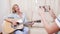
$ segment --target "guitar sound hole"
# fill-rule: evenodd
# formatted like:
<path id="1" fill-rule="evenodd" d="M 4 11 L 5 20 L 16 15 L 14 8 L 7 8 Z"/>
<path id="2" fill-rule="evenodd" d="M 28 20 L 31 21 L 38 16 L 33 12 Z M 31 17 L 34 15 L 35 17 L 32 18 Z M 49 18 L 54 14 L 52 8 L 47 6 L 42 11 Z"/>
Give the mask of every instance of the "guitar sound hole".
<path id="1" fill-rule="evenodd" d="M 17 22 L 17 25 L 19 25 L 19 22 Z"/>

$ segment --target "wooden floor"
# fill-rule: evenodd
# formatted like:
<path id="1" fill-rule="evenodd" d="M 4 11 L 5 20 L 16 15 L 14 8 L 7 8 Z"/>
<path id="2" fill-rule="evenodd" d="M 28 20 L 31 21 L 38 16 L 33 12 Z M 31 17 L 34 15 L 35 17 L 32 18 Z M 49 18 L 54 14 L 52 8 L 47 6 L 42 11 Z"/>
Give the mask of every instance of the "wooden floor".
<path id="1" fill-rule="evenodd" d="M 47 33 L 44 28 L 31 28 L 30 34 L 47 34 Z"/>
<path id="2" fill-rule="evenodd" d="M 30 27 L 30 34 L 47 34 L 47 33 L 42 23 L 35 23 L 31 29 Z"/>

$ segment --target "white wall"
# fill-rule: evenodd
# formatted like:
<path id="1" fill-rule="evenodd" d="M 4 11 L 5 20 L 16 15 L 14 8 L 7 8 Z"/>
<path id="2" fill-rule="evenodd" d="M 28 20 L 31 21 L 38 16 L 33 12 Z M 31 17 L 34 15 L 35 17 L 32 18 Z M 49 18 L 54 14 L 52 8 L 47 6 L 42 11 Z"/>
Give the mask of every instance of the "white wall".
<path id="1" fill-rule="evenodd" d="M 3 17 L 9 14 L 10 8 L 9 10 L 10 5 L 9 7 L 9 1 L 7 0 L 0 0 L 0 32 L 1 30 L 1 25 L 3 22 Z"/>
<path id="2" fill-rule="evenodd" d="M 58 16 L 60 13 L 60 0 L 58 2 Z"/>

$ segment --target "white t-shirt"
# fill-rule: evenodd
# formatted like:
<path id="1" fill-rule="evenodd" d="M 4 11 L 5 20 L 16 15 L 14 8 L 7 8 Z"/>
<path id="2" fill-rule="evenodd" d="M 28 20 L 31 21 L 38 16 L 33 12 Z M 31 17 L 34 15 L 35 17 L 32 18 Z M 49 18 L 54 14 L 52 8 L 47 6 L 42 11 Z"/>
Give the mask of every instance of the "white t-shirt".
<path id="1" fill-rule="evenodd" d="M 59 28 L 60 28 L 60 14 L 55 20 L 56 23 Z"/>

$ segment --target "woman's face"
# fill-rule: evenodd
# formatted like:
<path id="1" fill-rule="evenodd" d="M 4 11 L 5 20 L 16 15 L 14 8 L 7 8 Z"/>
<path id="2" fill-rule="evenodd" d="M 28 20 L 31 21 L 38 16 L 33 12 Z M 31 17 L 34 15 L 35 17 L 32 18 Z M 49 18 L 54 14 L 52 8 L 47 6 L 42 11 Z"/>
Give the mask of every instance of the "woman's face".
<path id="1" fill-rule="evenodd" d="M 20 11 L 19 6 L 14 6 L 14 10 L 17 11 L 19 11 L 19 9 Z"/>

